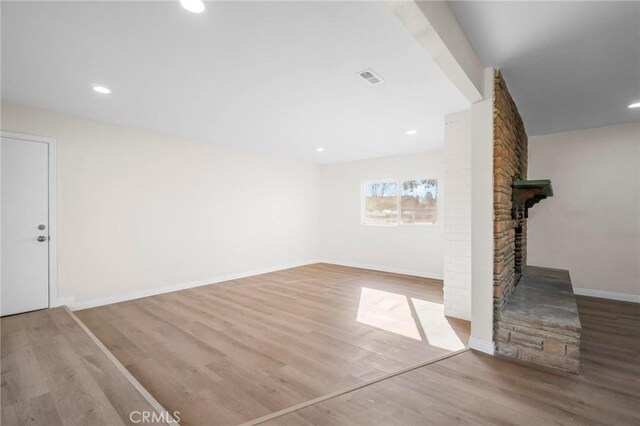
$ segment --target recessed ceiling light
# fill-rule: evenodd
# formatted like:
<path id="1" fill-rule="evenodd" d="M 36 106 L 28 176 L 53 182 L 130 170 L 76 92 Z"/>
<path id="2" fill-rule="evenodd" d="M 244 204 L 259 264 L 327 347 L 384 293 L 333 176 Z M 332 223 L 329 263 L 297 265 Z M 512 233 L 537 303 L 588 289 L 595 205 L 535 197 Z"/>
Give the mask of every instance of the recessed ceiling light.
<path id="1" fill-rule="evenodd" d="M 111 90 L 106 87 L 102 86 L 96 86 L 98 85 L 94 86 L 93 85 L 93 90 L 96 92 L 103 94 L 110 94 L 111 92 Z"/>
<path id="2" fill-rule="evenodd" d="M 181 4 L 183 8 L 190 12 L 195 13 L 201 13 L 206 9 L 202 0 L 180 0 L 180 4 Z"/>
<path id="3" fill-rule="evenodd" d="M 410 130 L 405 133 L 408 135 L 413 135 L 417 134 L 417 131 L 415 130 Z"/>
<path id="4" fill-rule="evenodd" d="M 326 150 L 322 147 L 319 147 L 315 150 L 318 152 L 323 152 Z"/>
<path id="5" fill-rule="evenodd" d="M 640 108 L 640 102 L 635 102 L 637 103 L 634 103 L 628 106 L 628 108 Z"/>

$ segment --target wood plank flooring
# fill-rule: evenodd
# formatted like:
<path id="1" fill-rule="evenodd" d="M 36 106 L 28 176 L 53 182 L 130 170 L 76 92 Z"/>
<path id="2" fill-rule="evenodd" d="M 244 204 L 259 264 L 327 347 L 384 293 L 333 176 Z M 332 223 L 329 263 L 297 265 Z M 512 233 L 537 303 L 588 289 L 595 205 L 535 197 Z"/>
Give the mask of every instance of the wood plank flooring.
<path id="1" fill-rule="evenodd" d="M 448 354 L 467 342 L 469 323 L 449 320 L 442 316 L 441 285 L 438 281 L 321 264 L 87 310 L 78 313 L 111 351 L 166 409 L 179 412 L 181 425 L 267 424 L 272 425 L 575 425 L 640 425 L 640 305 L 581 297 L 577 298 L 583 330 L 580 375 L 575 375 L 466 351 L 343 394 L 345 388 Z M 153 411 L 64 309 L 55 309 L 3 318 L 0 322 L 2 334 L 2 424 L 91 425 L 128 424 L 130 411 Z M 331 393 L 318 403 L 262 421 L 261 417 Z"/>
<path id="2" fill-rule="evenodd" d="M 580 374 L 576 375 L 514 363 L 508 360 L 469 351 L 430 365 L 295 412 L 266 423 L 271 426 L 280 425 L 451 425 L 467 424 L 476 425 L 640 425 L 640 305 L 589 298 L 579 297 L 578 302 L 583 331 Z"/>
<path id="3" fill-rule="evenodd" d="M 154 411 L 151 407 L 80 327 L 64 307 L 7 317 L 0 319 L 1 341 L 0 359 L 1 367 L 1 423 L 6 426 L 17 425 L 112 425 L 135 424 L 128 418 L 132 411 Z"/>
<path id="4" fill-rule="evenodd" d="M 386 374 L 463 348 L 468 339 L 469 322 L 444 318 L 442 303 L 442 281 L 322 264 L 309 266 L 75 312 L 79 317 L 159 402 L 169 411 L 180 411 L 181 424 L 238 424 Z"/>

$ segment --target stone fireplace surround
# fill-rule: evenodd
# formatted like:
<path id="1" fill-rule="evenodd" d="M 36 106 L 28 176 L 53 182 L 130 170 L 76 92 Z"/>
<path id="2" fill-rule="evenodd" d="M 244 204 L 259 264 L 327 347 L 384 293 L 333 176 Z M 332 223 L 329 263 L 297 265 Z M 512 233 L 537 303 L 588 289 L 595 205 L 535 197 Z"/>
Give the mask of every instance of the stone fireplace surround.
<path id="1" fill-rule="evenodd" d="M 575 373 L 579 367 L 579 349 L 581 328 L 574 294 L 568 271 L 526 266 L 527 225 L 526 210 L 514 209 L 513 181 L 527 180 L 528 142 L 523 122 L 500 71 L 496 70 L 494 76 L 494 242 L 494 339 L 497 354 L 503 356 Z"/>

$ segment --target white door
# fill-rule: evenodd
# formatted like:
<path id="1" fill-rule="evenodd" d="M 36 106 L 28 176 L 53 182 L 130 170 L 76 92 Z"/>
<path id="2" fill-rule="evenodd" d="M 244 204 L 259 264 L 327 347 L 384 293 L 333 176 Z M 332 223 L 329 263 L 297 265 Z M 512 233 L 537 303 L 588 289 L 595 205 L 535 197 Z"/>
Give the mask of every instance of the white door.
<path id="1" fill-rule="evenodd" d="M 41 142 L 2 138 L 0 154 L 1 160 L 1 281 L 0 312 L 2 316 L 41 309 L 49 307 L 49 243 L 48 200 L 49 185 L 48 180 L 48 167 L 49 145 Z"/>

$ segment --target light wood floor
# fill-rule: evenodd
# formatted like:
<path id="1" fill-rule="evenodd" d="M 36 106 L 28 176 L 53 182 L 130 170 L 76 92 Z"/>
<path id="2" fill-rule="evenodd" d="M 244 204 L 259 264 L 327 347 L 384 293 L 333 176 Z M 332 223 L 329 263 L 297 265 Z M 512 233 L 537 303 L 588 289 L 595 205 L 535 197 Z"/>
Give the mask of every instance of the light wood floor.
<path id="1" fill-rule="evenodd" d="M 468 339 L 469 322 L 444 318 L 442 307 L 442 285 L 441 281 L 321 264 L 309 266 L 76 312 L 79 317 L 159 402 L 169 411 L 180 411 L 181 424 L 238 424 L 383 375 L 463 348 Z"/>
<path id="2" fill-rule="evenodd" d="M 133 424 L 128 417 L 132 411 L 154 411 L 151 407 L 80 327 L 63 307 L 2 318 L 0 322 L 1 336 L 1 422 L 3 426 L 22 425 L 111 425 Z"/>
<path id="3" fill-rule="evenodd" d="M 248 422 L 273 425 L 554 425 L 640 425 L 640 305 L 579 297 L 578 302 L 583 331 L 579 376 L 467 351 L 325 400 L 270 420 L 254 421 L 261 417 L 329 393 L 446 354 L 466 343 L 469 323 L 448 321 L 441 314 L 441 284 L 437 281 L 324 265 L 317 265 L 78 312 L 80 316 L 168 411 L 180 410 L 181 424 L 220 425 Z M 2 425 L 42 424 L 97 425 L 127 424 L 130 411 L 152 410 L 64 310 L 54 309 L 1 319 Z"/>
<path id="4" fill-rule="evenodd" d="M 640 305 L 579 297 L 578 302 L 583 331 L 581 351 L 581 372 L 577 375 L 517 364 L 507 360 L 469 351 L 304 409 L 266 423 L 270 425 L 426 425 L 590 425 L 640 426 Z"/>

